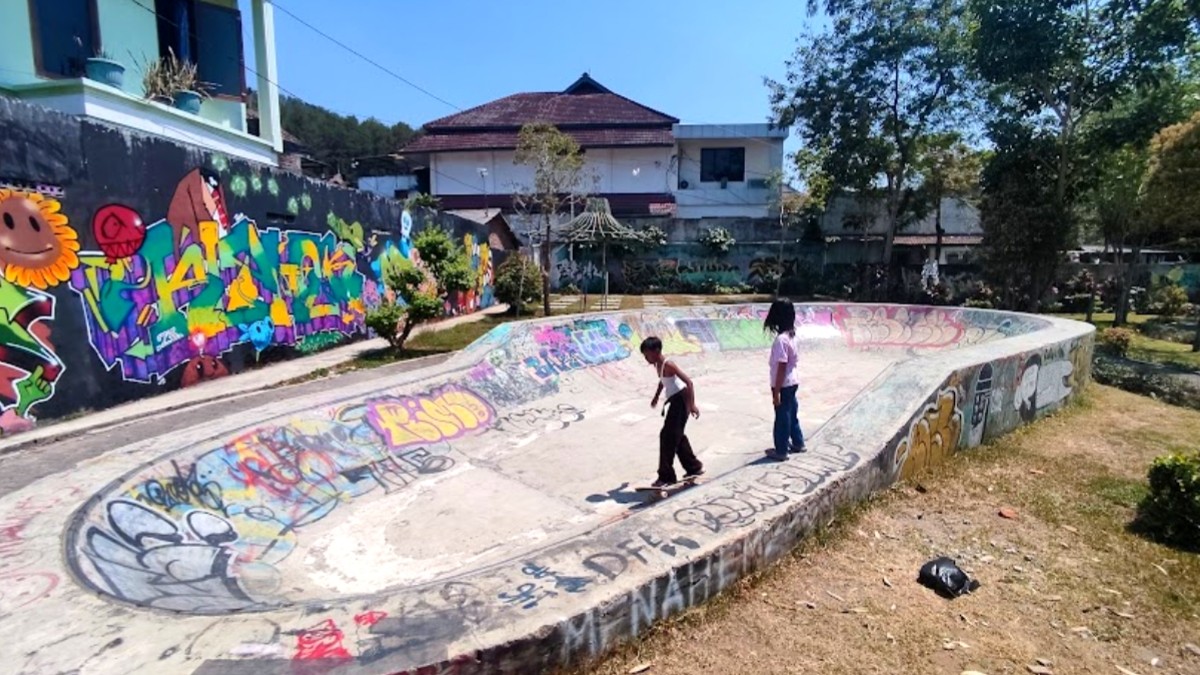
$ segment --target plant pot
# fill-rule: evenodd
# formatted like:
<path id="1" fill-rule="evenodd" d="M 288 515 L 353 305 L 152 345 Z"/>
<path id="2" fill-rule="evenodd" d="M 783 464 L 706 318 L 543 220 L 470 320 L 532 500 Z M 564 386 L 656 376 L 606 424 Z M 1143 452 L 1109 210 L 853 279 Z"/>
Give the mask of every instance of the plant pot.
<path id="1" fill-rule="evenodd" d="M 181 91 L 175 93 L 173 99 L 174 107 L 192 114 L 199 114 L 201 108 L 202 98 L 199 93 L 192 91 Z"/>
<path id="2" fill-rule="evenodd" d="M 85 73 L 87 78 L 117 88 L 122 88 L 124 80 L 125 66 L 117 61 L 101 58 L 88 58 L 85 64 Z"/>
<path id="3" fill-rule="evenodd" d="M 174 106 L 174 101 L 170 96 L 159 94 L 148 96 L 148 100 L 157 103 L 167 106 Z"/>

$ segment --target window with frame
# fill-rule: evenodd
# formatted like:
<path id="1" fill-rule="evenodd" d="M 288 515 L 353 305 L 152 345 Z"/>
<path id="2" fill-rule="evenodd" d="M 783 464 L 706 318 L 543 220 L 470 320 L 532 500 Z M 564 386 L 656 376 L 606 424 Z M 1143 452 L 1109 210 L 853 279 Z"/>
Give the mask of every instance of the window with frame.
<path id="1" fill-rule="evenodd" d="M 196 64 L 198 79 L 207 85 L 212 95 L 241 98 L 245 87 L 241 15 L 237 9 L 195 0 L 155 0 L 155 9 L 158 16 L 158 34 L 161 57 L 173 53 L 179 58 Z"/>
<path id="2" fill-rule="evenodd" d="M 743 182 L 745 178 L 745 148 L 705 148 L 701 150 L 701 182 Z"/>
<path id="3" fill-rule="evenodd" d="M 86 60 L 96 55 L 100 46 L 94 0 L 29 0 L 32 36 L 35 66 L 38 74 L 47 77 L 82 77 Z"/>

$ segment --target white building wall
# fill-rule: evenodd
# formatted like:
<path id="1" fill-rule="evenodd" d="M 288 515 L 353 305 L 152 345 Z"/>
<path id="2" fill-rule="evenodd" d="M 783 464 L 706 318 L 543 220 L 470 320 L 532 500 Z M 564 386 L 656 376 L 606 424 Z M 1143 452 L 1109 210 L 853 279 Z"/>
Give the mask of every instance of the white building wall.
<path id="1" fill-rule="evenodd" d="M 514 164 L 515 153 L 511 151 L 437 153 L 431 156 L 431 189 L 434 195 L 503 194 L 508 194 L 533 182 L 533 172 L 531 168 Z M 588 149 L 585 153 L 585 173 L 589 178 L 589 189 L 599 193 L 668 193 L 674 187 L 668 175 L 671 165 L 672 148 L 667 147 L 647 148 L 610 148 Z M 479 168 L 487 169 L 486 175 L 481 176 Z"/>
<path id="2" fill-rule="evenodd" d="M 783 145 L 789 131 L 761 124 L 677 124 L 673 129 L 677 144 L 677 179 L 672 187 L 677 201 L 677 217 L 684 219 L 735 217 L 745 218 L 763 218 L 769 216 L 772 193 L 765 184 L 769 177 L 782 168 L 784 153 Z M 740 148 L 744 150 L 744 175 L 742 181 L 729 181 L 723 188 L 719 181 L 702 181 L 702 150 L 710 148 Z"/>
<path id="3" fill-rule="evenodd" d="M 397 175 L 393 176 L 379 176 L 359 177 L 357 188 L 363 191 L 370 192 L 389 199 L 394 198 L 397 191 L 410 191 L 415 189 L 417 185 L 417 178 L 412 175 Z"/>

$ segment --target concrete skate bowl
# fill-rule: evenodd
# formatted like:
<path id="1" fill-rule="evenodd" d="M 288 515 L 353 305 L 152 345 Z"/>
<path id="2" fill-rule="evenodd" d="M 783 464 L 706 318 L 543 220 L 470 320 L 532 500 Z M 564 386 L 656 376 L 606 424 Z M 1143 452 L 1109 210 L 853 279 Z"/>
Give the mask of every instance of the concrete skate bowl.
<path id="1" fill-rule="evenodd" d="M 26 611 L 24 620 L 95 622 L 98 615 L 120 616 L 117 630 L 72 636 L 91 654 L 116 637 L 138 644 L 157 672 L 291 672 L 299 659 L 324 672 L 498 672 L 534 672 L 596 656 L 654 623 L 716 595 L 736 580 L 781 557 L 837 507 L 1046 414 L 1070 400 L 1089 379 L 1092 327 L 1059 319 L 968 309 L 846 304 L 797 306 L 802 350 L 801 407 L 809 451 L 785 463 L 767 462 L 771 423 L 762 304 L 585 315 L 501 326 L 443 364 L 389 381 L 387 389 L 336 388 L 302 402 L 259 409 L 122 453 L 125 471 L 90 483 L 92 495 L 69 519 L 64 554 L 75 585 L 66 584 Z M 663 338 L 666 352 L 694 379 L 702 416 L 687 431 L 708 472 L 704 483 L 653 504 L 632 489 L 653 480 L 661 416 L 649 406 L 656 377 L 636 348 L 650 334 Z M 129 657 L 90 662 L 98 672 L 129 672 Z"/>

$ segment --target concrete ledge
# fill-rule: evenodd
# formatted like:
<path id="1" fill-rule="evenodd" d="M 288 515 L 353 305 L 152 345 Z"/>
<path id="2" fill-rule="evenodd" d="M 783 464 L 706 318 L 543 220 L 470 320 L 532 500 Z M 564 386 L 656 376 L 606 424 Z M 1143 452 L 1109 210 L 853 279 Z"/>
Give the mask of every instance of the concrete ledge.
<path id="1" fill-rule="evenodd" d="M 973 310 L 861 305 L 798 305 L 807 361 L 836 365 L 814 389 L 853 375 L 837 359 L 889 364 L 861 374 L 861 391 L 837 405 L 808 441 L 810 450 L 786 463 L 763 463 L 751 422 L 735 409 L 762 384 L 742 366 L 762 363 L 761 305 L 605 314 L 501 326 L 443 364 L 399 377 L 382 389 L 340 388 L 174 434 L 167 449 L 158 438 L 123 448 L 0 500 L 0 518 L 23 518 L 23 538 L 2 564 L 62 579 L 0 620 L 0 626 L 21 637 L 0 648 L 0 659 L 35 653 L 29 667 L 43 672 L 86 666 L 94 672 L 255 672 L 526 673 L 585 661 L 641 634 L 653 623 L 717 596 L 735 581 L 776 561 L 839 508 L 924 468 L 1043 416 L 1068 403 L 1088 383 L 1093 327 L 1064 320 Z M 643 405 L 646 372 L 630 348 L 655 333 L 694 370 L 697 387 L 709 386 L 710 419 L 735 427 L 726 435 L 702 426 L 695 435 L 710 434 L 705 461 L 714 469 L 710 481 L 650 507 L 605 503 L 573 525 L 554 515 L 565 500 L 579 514 L 591 459 L 609 465 L 599 484 L 630 479 L 626 458 L 644 456 L 645 450 L 619 451 L 657 421 L 633 422 L 622 399 Z M 447 449 L 428 446 L 403 488 L 365 490 L 366 469 L 341 470 L 348 482 L 306 480 L 315 464 L 380 441 L 367 435 L 329 436 L 321 448 L 296 438 L 272 466 L 252 439 L 270 431 L 300 432 L 325 419 L 357 429 L 362 403 L 413 406 L 445 392 L 466 392 L 481 400 L 475 431 L 450 438 Z M 588 415 L 551 429 L 545 448 L 571 452 L 566 471 L 513 451 L 541 441 L 521 435 L 545 421 L 530 408 L 567 400 L 586 402 Z M 340 531 L 352 532 L 354 571 L 367 579 L 386 571 L 379 584 L 352 578 L 315 588 L 315 576 L 336 574 Z M 294 503 L 299 518 L 266 539 L 253 524 L 284 518 Z M 391 535 L 430 513 L 425 542 Z M 381 545 L 421 563 L 391 572 Z M 491 526 L 463 530 L 455 519 L 483 509 Z M 535 541 L 511 518 L 554 522 Z M 36 553 L 61 543 L 67 565 Z M 214 471 L 241 466 L 241 488 Z M 315 485 L 295 498 L 279 501 L 290 486 Z M 453 544 L 460 557 L 443 565 L 442 548 Z M 112 616 L 113 631 L 93 624 L 96 615 Z M 540 477 L 551 481 L 526 497 Z"/>

